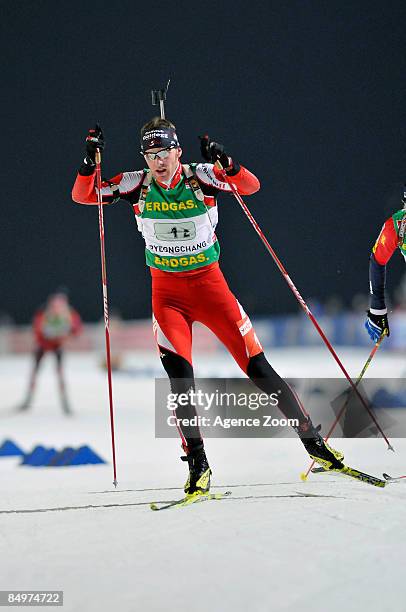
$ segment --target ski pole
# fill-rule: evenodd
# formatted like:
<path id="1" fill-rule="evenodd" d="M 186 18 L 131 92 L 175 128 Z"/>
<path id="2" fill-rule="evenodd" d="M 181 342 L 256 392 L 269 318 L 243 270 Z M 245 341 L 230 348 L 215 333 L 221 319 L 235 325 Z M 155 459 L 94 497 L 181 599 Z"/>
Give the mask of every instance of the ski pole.
<path id="1" fill-rule="evenodd" d="M 279 270 L 288 284 L 299 303 L 312 322 L 335 360 L 368 413 L 387 444 L 389 450 L 395 451 L 364 399 L 359 392 L 331 344 L 314 316 L 288 274 L 282 263 L 278 257 L 245 203 L 219 161 L 217 160 L 215 164 L 220 171 L 224 180 L 230 187 L 231 191 L 240 205 L 251 224 L 261 240 L 273 259 Z"/>
<path id="2" fill-rule="evenodd" d="M 359 387 L 358 386 L 378 349 L 383 339 L 386 334 L 386 329 L 375 344 L 366 362 L 355 383 L 355 387 Z M 351 395 L 352 389 L 351 389 L 342 407 L 337 415 L 324 440 L 326 442 L 328 441 L 340 419 L 348 405 Z M 313 467 L 315 463 L 313 459 L 310 465 L 306 472 L 301 472 L 301 479 L 306 480 Z"/>
<path id="3" fill-rule="evenodd" d="M 101 160 L 101 156 L 100 149 L 97 148 L 95 156 L 96 170 L 97 197 L 98 203 L 99 225 L 101 264 L 102 285 L 103 293 L 103 304 L 105 331 L 106 359 L 107 367 L 110 416 L 111 441 L 112 445 L 113 473 L 113 481 L 114 487 L 117 487 L 116 461 L 115 446 L 114 421 L 112 383 L 111 360 L 110 343 L 109 316 L 107 287 L 107 278 L 105 252 L 104 231 L 104 223 L 102 197 Z"/>

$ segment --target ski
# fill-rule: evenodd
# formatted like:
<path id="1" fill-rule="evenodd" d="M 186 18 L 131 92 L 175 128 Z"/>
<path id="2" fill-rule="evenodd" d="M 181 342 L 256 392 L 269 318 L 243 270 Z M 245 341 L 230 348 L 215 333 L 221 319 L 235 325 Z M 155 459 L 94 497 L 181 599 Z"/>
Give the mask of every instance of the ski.
<path id="1" fill-rule="evenodd" d="M 318 467 L 312 468 L 311 472 L 314 473 L 336 473 L 353 478 L 355 479 L 380 488 L 384 488 L 388 484 L 389 480 L 388 479 L 382 480 L 382 479 L 365 473 L 353 468 L 346 466 L 340 469 L 331 469 L 327 470 L 322 467 Z"/>
<path id="2" fill-rule="evenodd" d="M 391 476 L 386 473 L 383 473 L 383 478 L 388 482 L 396 482 L 406 479 L 406 475 L 405 475 L 394 477 Z"/>
<path id="3" fill-rule="evenodd" d="M 211 500 L 219 500 L 223 499 L 228 496 L 231 495 L 231 491 L 227 491 L 223 493 L 209 493 L 211 492 L 204 493 L 196 491 L 195 493 L 189 494 L 182 498 L 178 500 L 174 500 L 169 502 L 154 502 L 150 503 L 150 508 L 154 511 L 158 511 L 167 509 L 172 508 L 179 508 L 189 506 L 193 504 Z"/>

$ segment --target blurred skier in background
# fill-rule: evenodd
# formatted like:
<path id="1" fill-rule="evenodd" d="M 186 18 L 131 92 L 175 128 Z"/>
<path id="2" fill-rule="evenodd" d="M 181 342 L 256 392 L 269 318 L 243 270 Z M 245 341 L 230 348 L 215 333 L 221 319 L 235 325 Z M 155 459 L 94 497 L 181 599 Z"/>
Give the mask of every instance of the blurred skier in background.
<path id="1" fill-rule="evenodd" d="M 23 403 L 19 406 L 18 411 L 22 412 L 28 410 L 31 405 L 36 384 L 37 376 L 42 359 L 46 353 L 53 353 L 56 360 L 58 382 L 63 412 L 68 415 L 72 413 L 67 397 L 63 371 L 63 346 L 69 337 L 76 336 L 82 331 L 82 323 L 79 314 L 70 306 L 66 292 L 58 291 L 48 297 L 45 307 L 41 307 L 35 314 L 32 322 L 35 345 L 34 350 L 34 361 L 26 397 Z"/>

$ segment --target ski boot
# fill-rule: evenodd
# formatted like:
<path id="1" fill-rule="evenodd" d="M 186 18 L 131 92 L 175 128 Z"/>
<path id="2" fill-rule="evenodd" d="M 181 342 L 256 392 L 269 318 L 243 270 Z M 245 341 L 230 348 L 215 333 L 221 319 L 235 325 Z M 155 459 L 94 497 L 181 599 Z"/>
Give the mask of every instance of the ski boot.
<path id="1" fill-rule="evenodd" d="M 189 474 L 184 489 L 185 493 L 189 495 L 197 492 L 206 493 L 210 490 L 210 480 L 211 472 L 204 449 L 203 445 L 201 444 L 190 450 L 185 448 L 183 449 L 188 451 L 186 456 L 181 457 L 182 461 L 187 461 L 189 466 Z"/>
<path id="2" fill-rule="evenodd" d="M 319 425 L 316 429 L 308 418 L 308 421 L 297 428 L 295 428 L 306 450 L 312 459 L 326 470 L 336 469 L 340 469 L 345 466 L 342 462 L 344 458 L 344 454 L 340 451 L 334 449 L 328 444 L 327 444 L 319 433 L 320 427 Z"/>

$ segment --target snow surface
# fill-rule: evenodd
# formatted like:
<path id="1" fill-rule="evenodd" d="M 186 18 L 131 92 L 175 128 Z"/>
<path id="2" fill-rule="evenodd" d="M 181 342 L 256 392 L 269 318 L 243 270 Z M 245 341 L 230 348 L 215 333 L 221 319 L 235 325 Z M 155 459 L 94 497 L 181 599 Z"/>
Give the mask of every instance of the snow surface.
<path id="1" fill-rule="evenodd" d="M 149 501 L 180 499 L 186 474 L 177 439 L 154 439 L 154 375 L 163 376 L 156 354 L 131 354 L 126 360 L 126 373 L 114 375 L 117 460 L 119 487 L 113 490 L 111 465 L 56 468 L 21 467 L 18 459 L 0 459 L 1 494 L 0 511 L 0 589 L 64 590 L 64 611 L 166 611 L 190 609 L 195 611 L 328 612 L 405 612 L 405 517 L 406 481 L 390 485 L 383 490 L 334 475 L 314 475 L 304 484 L 298 476 L 310 463 L 298 439 L 208 439 L 205 445 L 213 471 L 213 491 L 233 490 L 230 498 L 157 513 L 150 511 Z M 32 412 L 16 415 L 11 411 L 24 397 L 30 366 L 29 356 L 0 358 L 1 402 L 0 406 L 1 442 L 8 437 L 28 451 L 37 444 L 59 447 L 86 444 L 111 461 L 106 374 L 98 366 L 98 356 L 69 354 L 66 359 L 68 385 L 75 416 L 65 418 L 60 409 L 52 359 L 44 363 Z M 376 475 L 406 473 L 406 439 L 393 440 L 396 452 L 388 452 L 382 439 L 339 440 L 335 444 L 344 450 L 349 464 Z M 275 368 L 285 376 L 337 376 L 337 367 L 324 349 L 291 349 L 274 351 L 268 354 Z M 196 356 L 197 376 L 221 375 L 241 375 L 228 356 L 210 357 Z M 399 377 L 405 372 L 404 356 L 381 353 L 372 364 L 368 376 Z M 352 376 L 357 376 L 367 356 L 364 349 L 339 351 Z"/>

